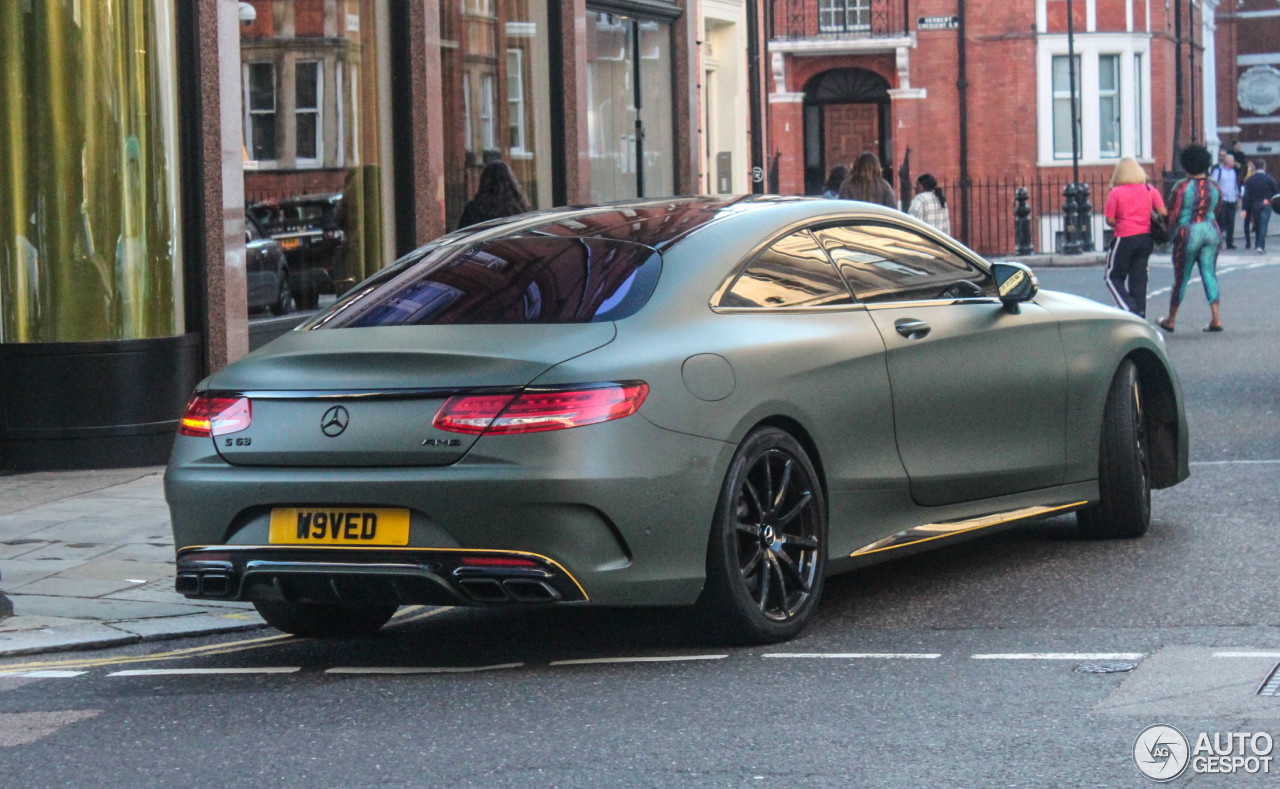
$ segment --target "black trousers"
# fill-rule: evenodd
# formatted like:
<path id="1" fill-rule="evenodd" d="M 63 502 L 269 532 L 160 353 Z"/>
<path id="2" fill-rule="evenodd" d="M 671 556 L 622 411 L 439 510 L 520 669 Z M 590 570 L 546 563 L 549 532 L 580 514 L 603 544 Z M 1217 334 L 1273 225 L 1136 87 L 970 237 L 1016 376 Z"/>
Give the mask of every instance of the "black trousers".
<path id="1" fill-rule="evenodd" d="M 1234 246 L 1234 231 L 1238 206 L 1238 202 L 1230 202 L 1224 201 L 1220 203 L 1218 213 L 1216 217 L 1226 246 L 1230 248 Z"/>
<path id="2" fill-rule="evenodd" d="M 1107 257 L 1106 282 L 1109 291 L 1119 307 L 1143 317 L 1145 313 L 1148 278 L 1148 261 L 1153 249 L 1151 235 L 1144 233 L 1135 235 L 1117 238 L 1110 249 Z"/>

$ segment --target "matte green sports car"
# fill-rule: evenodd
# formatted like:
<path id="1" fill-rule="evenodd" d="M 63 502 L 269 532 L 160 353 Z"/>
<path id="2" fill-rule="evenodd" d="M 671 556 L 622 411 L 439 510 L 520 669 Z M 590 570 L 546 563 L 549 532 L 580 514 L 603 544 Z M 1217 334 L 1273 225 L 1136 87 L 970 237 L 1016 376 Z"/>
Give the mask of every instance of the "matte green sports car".
<path id="1" fill-rule="evenodd" d="M 731 641 L 768 642 L 793 637 L 818 604 L 825 575 L 982 530 L 1074 509 L 1084 533 L 1101 537 L 1138 537 L 1149 527 L 1150 492 L 1188 477 L 1188 436 L 1178 380 L 1157 334 L 1142 319 L 1079 297 L 1039 290 L 1031 271 L 1016 263 L 988 264 L 963 246 L 901 213 L 847 200 L 682 198 L 540 212 L 447 235 L 371 277 L 309 323 L 202 382 L 187 409 L 165 478 L 179 561 L 177 588 L 189 597 L 252 600 L 269 624 L 299 635 L 351 635 L 376 631 L 401 604 L 700 606 Z"/>

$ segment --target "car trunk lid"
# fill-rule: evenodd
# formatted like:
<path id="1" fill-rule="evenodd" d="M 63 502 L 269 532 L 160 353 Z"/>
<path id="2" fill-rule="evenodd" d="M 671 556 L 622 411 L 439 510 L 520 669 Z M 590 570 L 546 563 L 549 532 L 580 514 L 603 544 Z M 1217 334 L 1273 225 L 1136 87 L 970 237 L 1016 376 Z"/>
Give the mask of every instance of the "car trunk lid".
<path id="1" fill-rule="evenodd" d="M 293 332 L 211 378 L 206 390 L 219 396 L 245 396 L 251 401 L 252 417 L 248 429 L 213 437 L 219 455 L 230 464 L 261 466 L 431 466 L 453 464 L 469 450 L 477 436 L 437 430 L 431 422 L 448 397 L 460 393 L 516 392 L 554 365 L 604 345 L 614 339 L 613 323 L 555 325 L 415 326 Z"/>

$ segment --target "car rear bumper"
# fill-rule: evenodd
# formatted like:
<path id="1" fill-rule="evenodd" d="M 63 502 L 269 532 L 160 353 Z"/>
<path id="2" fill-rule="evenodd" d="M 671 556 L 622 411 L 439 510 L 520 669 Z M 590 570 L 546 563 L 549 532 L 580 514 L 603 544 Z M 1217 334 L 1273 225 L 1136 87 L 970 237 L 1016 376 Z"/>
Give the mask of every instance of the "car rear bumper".
<path id="1" fill-rule="evenodd" d="M 616 605 L 681 605 L 695 602 L 705 579 L 706 548 L 719 490 L 734 448 L 730 444 L 660 429 L 638 415 L 608 423 L 546 433 L 481 438 L 460 461 L 444 466 L 358 467 L 275 467 L 230 465 L 217 455 L 211 440 L 178 436 L 164 482 L 178 556 L 179 590 L 188 596 L 244 600 L 278 599 L 293 594 L 333 600 L 350 594 L 397 602 L 464 604 L 544 602 Z M 288 508 L 395 508 L 409 511 L 408 540 L 404 546 L 328 546 L 272 544 L 270 524 L 273 509 Z M 528 573 L 461 570 L 458 556 L 520 555 L 535 561 Z"/>
<path id="2" fill-rule="evenodd" d="M 178 554 L 176 588 L 189 598 L 372 605 L 386 604 L 487 605 L 586 602 L 587 596 L 574 577 L 553 560 L 532 553 L 433 549 L 370 549 L 284 548 L 276 546 L 220 546 L 186 549 Z"/>

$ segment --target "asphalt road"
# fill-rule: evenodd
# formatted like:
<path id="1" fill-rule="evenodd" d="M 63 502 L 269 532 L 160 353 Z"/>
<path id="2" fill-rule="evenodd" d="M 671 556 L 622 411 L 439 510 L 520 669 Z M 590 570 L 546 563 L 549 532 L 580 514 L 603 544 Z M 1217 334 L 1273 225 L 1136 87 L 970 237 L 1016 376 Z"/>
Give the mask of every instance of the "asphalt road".
<path id="1" fill-rule="evenodd" d="M 1077 538 L 1071 517 L 1057 518 L 831 580 L 815 623 L 796 641 L 770 648 L 728 649 L 706 641 L 680 612 L 406 610 L 375 639 L 322 643 L 259 633 L 9 661 L 9 670 L 52 672 L 46 676 L 0 677 L 0 781 L 6 786 L 149 786 L 226 784 L 553 787 L 956 786 L 1146 786 L 1132 758 L 1135 739 L 1149 724 L 1172 724 L 1190 737 L 1263 732 L 1280 739 L 1280 699 L 1256 694 L 1280 660 L 1280 619 L 1275 596 L 1280 499 L 1280 337 L 1272 298 L 1280 287 L 1280 264 L 1239 255 L 1221 262 L 1223 334 L 1201 334 L 1209 312 L 1195 282 L 1168 345 L 1181 377 L 1191 426 L 1192 478 L 1155 496 L 1153 527 L 1141 541 L 1095 542 Z M 1107 300 L 1099 268 L 1040 270 L 1041 285 Z M 1270 774 L 1182 775 L 1174 786 L 1253 786 L 1280 780 L 1278 763 Z M 1155 267 L 1150 317 L 1163 315 L 1170 270 Z"/>

